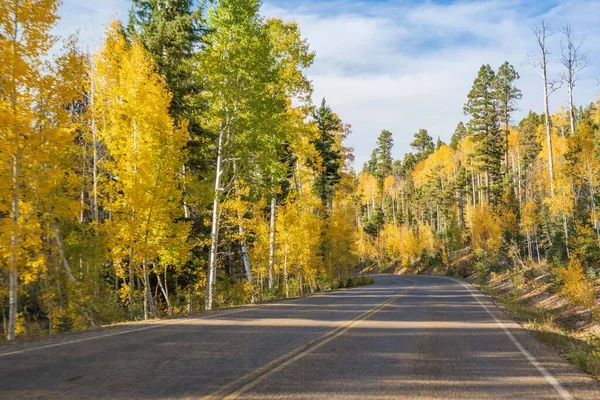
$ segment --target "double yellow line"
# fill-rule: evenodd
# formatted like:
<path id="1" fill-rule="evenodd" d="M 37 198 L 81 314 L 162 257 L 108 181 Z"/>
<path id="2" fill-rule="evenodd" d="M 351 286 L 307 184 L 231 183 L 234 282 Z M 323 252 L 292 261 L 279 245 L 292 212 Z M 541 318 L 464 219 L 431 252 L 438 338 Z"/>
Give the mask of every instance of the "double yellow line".
<path id="1" fill-rule="evenodd" d="M 415 286 L 414 285 L 396 294 L 386 301 L 363 313 L 347 323 L 324 334 L 304 344 L 293 349 L 289 352 L 256 369 L 244 376 L 206 396 L 201 399 L 236 399 L 266 379 L 328 343 L 343 335 L 359 323 L 364 320 L 370 317 L 400 297 Z"/>

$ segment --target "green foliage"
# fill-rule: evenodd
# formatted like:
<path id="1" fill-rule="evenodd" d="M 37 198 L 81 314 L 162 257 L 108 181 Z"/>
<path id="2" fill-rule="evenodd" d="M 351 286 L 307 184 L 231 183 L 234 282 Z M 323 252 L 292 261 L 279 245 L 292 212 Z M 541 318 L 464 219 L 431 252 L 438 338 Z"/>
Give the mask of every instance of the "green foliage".
<path id="1" fill-rule="evenodd" d="M 414 148 L 416 152 L 414 156 L 417 162 L 423 160 L 427 157 L 434 152 L 435 148 L 432 137 L 428 133 L 426 129 L 421 129 L 414 134 L 414 140 L 409 145 Z"/>
<path id="2" fill-rule="evenodd" d="M 482 164 L 482 169 L 485 173 L 486 196 L 491 204 L 498 204 L 503 191 L 501 167 L 501 161 L 503 157 L 506 139 L 500 132 L 498 103 L 494 86 L 496 75 L 489 65 L 482 65 L 468 95 L 468 99 L 464 106 L 464 113 L 471 116 L 468 127 L 478 144 L 476 151 L 478 162 Z"/>
<path id="3" fill-rule="evenodd" d="M 319 161 L 313 163 L 314 169 L 318 174 L 318 178 L 315 183 L 315 188 L 319 194 L 322 203 L 325 207 L 330 203 L 334 193 L 334 186 L 341 181 L 341 169 L 343 165 L 343 158 L 339 141 L 338 136 L 342 131 L 342 122 L 326 103 L 323 97 L 320 107 L 316 109 L 313 115 L 318 128 L 319 136 L 313 140 L 315 149 L 319 156 Z"/>
<path id="4" fill-rule="evenodd" d="M 59 316 L 58 316 L 56 321 L 55 330 L 57 333 L 61 333 L 68 332 L 72 331 L 74 327 L 74 323 L 72 318 L 70 316 L 66 315 L 61 315 Z"/>
<path id="5" fill-rule="evenodd" d="M 461 120 L 457 126 L 451 138 L 450 146 L 454 149 L 456 150 L 461 142 L 465 139 L 468 134 L 467 128 L 465 126 Z"/>

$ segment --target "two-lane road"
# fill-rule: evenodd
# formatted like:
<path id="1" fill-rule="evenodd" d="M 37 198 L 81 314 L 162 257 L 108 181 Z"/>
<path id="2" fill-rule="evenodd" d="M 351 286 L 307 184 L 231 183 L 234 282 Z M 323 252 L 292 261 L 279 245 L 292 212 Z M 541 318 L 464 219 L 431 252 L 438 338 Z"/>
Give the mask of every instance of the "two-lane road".
<path id="1" fill-rule="evenodd" d="M 42 342 L 0 346 L 0 398 L 103 399 L 298 398 L 482 399 L 497 398 L 528 399 L 600 399 L 600 389 L 595 381 L 567 363 L 535 340 L 517 324 L 509 320 L 491 301 L 467 284 L 443 277 L 378 275 L 375 285 L 259 306 L 225 310 L 196 317 L 121 326 L 49 339 Z"/>

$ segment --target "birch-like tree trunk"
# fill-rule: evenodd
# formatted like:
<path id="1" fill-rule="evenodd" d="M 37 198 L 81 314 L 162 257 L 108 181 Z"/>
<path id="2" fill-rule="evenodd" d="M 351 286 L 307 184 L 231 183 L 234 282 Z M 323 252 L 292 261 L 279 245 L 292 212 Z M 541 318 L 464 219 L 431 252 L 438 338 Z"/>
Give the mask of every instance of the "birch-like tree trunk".
<path id="1" fill-rule="evenodd" d="M 578 73 L 588 66 L 587 56 L 580 53 L 580 48 L 584 41 L 580 41 L 577 45 L 571 27 L 568 23 L 563 30 L 564 38 L 566 39 L 566 43 L 561 40 L 561 62 L 566 69 L 562 79 L 566 81 L 568 88 L 568 97 L 570 130 L 571 136 L 575 136 L 575 110 L 573 96 L 573 92 Z"/>
<path id="2" fill-rule="evenodd" d="M 284 278 L 285 292 L 285 297 L 288 298 L 289 296 L 288 272 L 288 243 L 286 239 L 285 247 L 283 271 Z"/>
<path id="3" fill-rule="evenodd" d="M 9 320 L 7 334 L 7 340 L 15 340 L 15 335 L 18 300 L 18 265 L 17 252 L 20 241 L 19 230 L 19 220 L 20 210 L 19 206 L 20 196 L 19 188 L 20 162 L 20 145 L 17 122 L 17 95 L 16 72 L 16 66 L 13 61 L 12 70 L 12 80 L 13 88 L 10 99 L 13 117 L 13 143 L 15 151 L 12 156 L 12 171 L 11 222 L 12 226 L 11 235 L 11 248 L 9 276 Z M 12 39 L 12 53 L 16 56 L 17 52 L 18 24 L 16 12 L 14 15 L 14 31 Z"/>
<path id="4" fill-rule="evenodd" d="M 276 194 L 273 192 L 271 200 L 270 226 L 269 250 L 268 273 L 268 288 L 272 289 L 274 285 L 273 275 L 275 255 L 275 229 L 276 207 Z"/>
<path id="5" fill-rule="evenodd" d="M 239 228 L 239 232 L 241 239 L 241 246 L 242 258 L 247 279 L 248 279 L 249 283 L 253 284 L 253 279 L 252 275 L 251 266 L 248 253 L 246 241 L 244 237 L 244 231 L 243 227 L 240 222 Z"/>
<path id="6" fill-rule="evenodd" d="M 541 52 L 541 61 L 538 63 L 532 60 L 531 63 L 542 78 L 543 83 L 545 124 L 548 156 L 548 165 L 550 185 L 550 193 L 551 197 L 554 197 L 554 178 L 553 155 L 551 129 L 551 123 L 549 111 L 549 97 L 557 88 L 553 83 L 551 88 L 549 88 L 548 73 L 548 62 L 547 57 L 549 53 L 546 47 L 546 39 L 553 34 L 549 29 L 546 22 L 542 21 L 541 25 L 533 29 L 536 40 Z"/>
<path id="7" fill-rule="evenodd" d="M 95 108 L 94 64 L 90 56 L 90 73 L 91 77 L 90 98 L 91 122 L 92 146 L 92 183 L 93 187 L 92 202 L 92 217 L 94 221 L 98 221 L 99 217 L 98 208 L 98 142 L 96 129 Z"/>
<path id="8" fill-rule="evenodd" d="M 211 230 L 211 241 L 209 257 L 208 275 L 206 285 L 206 297 L 205 310 L 211 310 L 213 307 L 214 285 L 216 281 L 216 263 L 218 247 L 219 215 L 219 198 L 222 170 L 222 159 L 224 129 L 222 125 L 219 130 L 217 149 L 216 171 L 214 191 Z"/>
<path id="9" fill-rule="evenodd" d="M 173 315 L 173 310 L 171 302 L 169 298 L 169 294 L 168 293 L 166 277 L 167 276 L 166 267 L 165 270 L 165 281 L 163 286 L 162 280 L 159 273 L 156 273 L 156 274 L 158 285 L 165 299 L 167 305 L 168 315 L 171 316 Z"/>

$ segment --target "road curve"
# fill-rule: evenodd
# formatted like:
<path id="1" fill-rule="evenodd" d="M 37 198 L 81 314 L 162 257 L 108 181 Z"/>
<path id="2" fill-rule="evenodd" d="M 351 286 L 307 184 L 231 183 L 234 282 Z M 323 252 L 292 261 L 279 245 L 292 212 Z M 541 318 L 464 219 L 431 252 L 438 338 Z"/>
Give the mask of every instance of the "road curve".
<path id="1" fill-rule="evenodd" d="M 0 399 L 154 399 L 287 398 L 462 399 L 600 399 L 600 389 L 598 383 L 560 358 L 508 318 L 491 301 L 469 285 L 447 277 L 378 275 L 374 285 L 260 306 L 225 310 L 190 318 L 123 325 L 97 331 L 63 336 L 39 342 L 0 346 Z"/>

